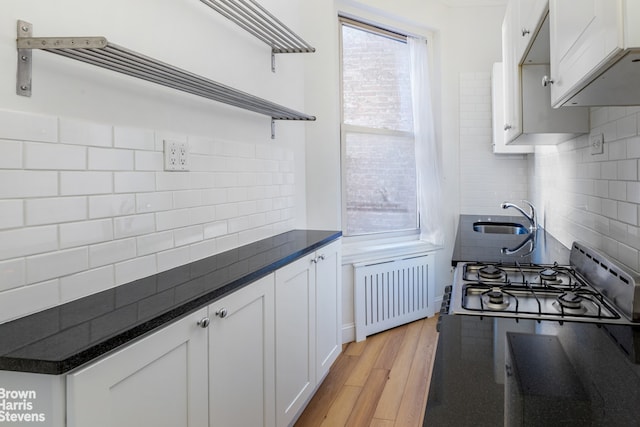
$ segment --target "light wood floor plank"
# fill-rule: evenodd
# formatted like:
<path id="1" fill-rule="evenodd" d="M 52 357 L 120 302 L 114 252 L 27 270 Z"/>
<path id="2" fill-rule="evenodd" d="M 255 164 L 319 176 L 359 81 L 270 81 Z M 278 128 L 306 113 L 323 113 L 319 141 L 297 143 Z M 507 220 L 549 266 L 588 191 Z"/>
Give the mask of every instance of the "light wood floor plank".
<path id="1" fill-rule="evenodd" d="M 391 420 L 395 420 L 398 413 L 409 374 L 422 329 L 423 322 L 413 322 L 407 326 L 407 331 L 402 342 L 396 359 L 390 371 L 390 378 L 386 385 L 382 396 L 376 409 L 375 418 Z"/>
<path id="2" fill-rule="evenodd" d="M 431 368 L 431 362 L 437 341 L 437 335 L 434 322 L 426 321 L 425 320 L 414 355 L 410 371 L 405 388 L 395 425 L 398 427 L 409 427 L 413 426 L 417 427 L 421 425 L 424 409 L 423 402 L 428 390 L 428 384 Z"/>
<path id="3" fill-rule="evenodd" d="M 330 408 L 326 416 L 320 425 L 322 427 L 338 427 L 345 426 L 347 421 L 351 415 L 354 407 L 362 390 L 362 387 L 344 386 L 339 393 L 335 402 Z M 298 422 L 296 426 L 301 425 Z"/>
<path id="4" fill-rule="evenodd" d="M 373 369 L 370 373 L 350 416 L 347 421 L 346 426 L 351 426 L 355 427 L 368 426 L 373 418 L 375 410 L 385 384 L 387 380 L 389 371 L 384 369 Z"/>
<path id="5" fill-rule="evenodd" d="M 336 361 L 322 384 L 300 417 L 297 423 L 307 427 L 315 427 L 320 425 L 327 416 L 332 405 L 339 397 L 339 395 L 348 377 L 359 362 L 359 358 L 355 356 L 341 355 Z"/>
<path id="6" fill-rule="evenodd" d="M 363 387 L 366 382 L 375 363 L 390 334 L 377 334 L 367 338 L 365 341 L 366 345 L 360 356 L 360 360 L 345 383 L 347 385 Z"/>
<path id="7" fill-rule="evenodd" d="M 332 367 L 329 373 L 296 424 L 296 427 L 340 427 L 344 426 L 367 427 L 419 427 L 423 417 L 437 341 L 436 317 L 422 320 L 371 336 L 359 343 L 349 343 Z"/>

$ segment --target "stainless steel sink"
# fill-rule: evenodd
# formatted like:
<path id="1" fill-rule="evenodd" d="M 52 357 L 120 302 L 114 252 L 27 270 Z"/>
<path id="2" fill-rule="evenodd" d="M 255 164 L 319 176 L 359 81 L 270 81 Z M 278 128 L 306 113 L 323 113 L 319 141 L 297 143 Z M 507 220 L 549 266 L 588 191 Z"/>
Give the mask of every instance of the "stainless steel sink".
<path id="1" fill-rule="evenodd" d="M 507 222 L 498 222 L 484 221 L 481 221 L 473 223 L 473 230 L 476 232 L 492 234 L 513 234 L 518 235 L 529 234 L 529 229 L 522 225 L 517 223 Z"/>

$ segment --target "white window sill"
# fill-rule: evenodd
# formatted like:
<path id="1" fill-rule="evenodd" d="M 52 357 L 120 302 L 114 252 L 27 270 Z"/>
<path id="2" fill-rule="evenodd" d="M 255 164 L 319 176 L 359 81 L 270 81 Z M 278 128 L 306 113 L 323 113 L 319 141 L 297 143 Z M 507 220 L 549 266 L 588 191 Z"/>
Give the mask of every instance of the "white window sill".
<path id="1" fill-rule="evenodd" d="M 356 238 L 343 237 L 342 252 L 342 265 L 351 264 L 367 261 L 398 257 L 399 256 L 408 256 L 434 252 L 442 249 L 442 247 L 438 246 L 419 240 L 419 235 L 413 235 L 389 238 L 381 238 L 378 236 L 369 238 L 360 236 Z"/>

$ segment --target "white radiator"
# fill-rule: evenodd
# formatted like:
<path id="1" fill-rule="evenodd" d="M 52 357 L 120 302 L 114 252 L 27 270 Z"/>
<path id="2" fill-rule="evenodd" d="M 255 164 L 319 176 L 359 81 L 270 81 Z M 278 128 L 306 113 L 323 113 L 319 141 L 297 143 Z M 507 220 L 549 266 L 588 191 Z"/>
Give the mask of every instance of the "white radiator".
<path id="1" fill-rule="evenodd" d="M 421 255 L 409 257 L 366 263 L 354 264 L 354 298 L 356 341 L 362 341 L 369 335 L 426 317 L 433 315 L 433 256 Z"/>

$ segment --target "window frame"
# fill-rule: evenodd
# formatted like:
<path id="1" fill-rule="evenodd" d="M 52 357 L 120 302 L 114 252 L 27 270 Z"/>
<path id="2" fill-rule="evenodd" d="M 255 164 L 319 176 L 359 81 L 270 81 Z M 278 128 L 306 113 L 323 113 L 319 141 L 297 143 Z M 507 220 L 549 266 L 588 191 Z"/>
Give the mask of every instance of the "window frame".
<path id="1" fill-rule="evenodd" d="M 420 213 L 419 194 L 416 194 L 416 203 L 415 210 L 417 215 L 415 227 L 411 228 L 385 231 L 373 231 L 366 233 L 348 234 L 347 229 L 347 211 L 346 164 L 346 136 L 347 132 L 364 133 L 374 135 L 385 135 L 403 138 L 413 137 L 415 148 L 415 134 L 412 132 L 347 124 L 344 121 L 344 108 L 343 65 L 344 61 L 343 54 L 343 25 L 348 26 L 402 42 L 406 44 L 408 36 L 376 25 L 339 15 L 339 70 L 340 92 L 340 158 L 341 164 L 340 168 L 341 174 L 341 215 L 343 235 L 349 239 L 387 238 L 419 235 Z"/>

